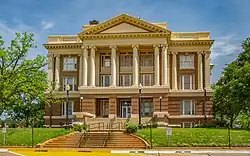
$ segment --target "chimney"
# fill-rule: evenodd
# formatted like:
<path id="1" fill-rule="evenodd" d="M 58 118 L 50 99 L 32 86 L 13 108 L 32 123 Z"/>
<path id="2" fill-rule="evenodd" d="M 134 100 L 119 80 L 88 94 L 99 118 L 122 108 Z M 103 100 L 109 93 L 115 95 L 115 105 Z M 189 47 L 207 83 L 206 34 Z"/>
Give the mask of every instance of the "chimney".
<path id="1" fill-rule="evenodd" d="M 91 20 L 90 22 L 89 20 L 89 25 L 95 25 L 99 24 L 99 21 L 95 20 Z"/>

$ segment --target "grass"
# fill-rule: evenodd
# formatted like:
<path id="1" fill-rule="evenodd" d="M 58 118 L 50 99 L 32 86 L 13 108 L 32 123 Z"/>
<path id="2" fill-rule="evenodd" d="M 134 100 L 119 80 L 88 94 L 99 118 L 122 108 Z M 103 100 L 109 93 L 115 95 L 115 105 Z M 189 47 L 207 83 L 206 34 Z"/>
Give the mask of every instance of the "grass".
<path id="1" fill-rule="evenodd" d="M 228 146 L 228 133 L 227 129 L 223 129 L 201 128 L 184 128 L 186 129 L 178 128 L 173 128 L 172 136 L 170 139 L 170 146 L 172 146 L 177 147 L 175 146 L 184 147 L 217 147 Z M 231 145 L 234 146 L 250 146 L 250 131 L 246 130 L 231 130 Z M 152 130 L 153 140 L 153 147 L 167 147 L 168 145 L 168 138 L 166 135 L 165 128 L 157 128 Z M 138 130 L 137 135 L 140 136 L 145 139 L 149 142 L 150 138 L 150 130 L 148 129 Z"/>
<path id="2" fill-rule="evenodd" d="M 7 128 L 6 138 L 6 142 L 5 146 L 31 146 L 32 144 L 32 133 L 31 128 Z M 62 128 L 34 128 L 34 145 L 39 144 L 37 143 L 42 143 L 47 140 L 55 137 L 67 134 L 71 131 L 67 130 L 66 130 Z M 0 145 L 3 145 L 3 138 L 2 131 L 0 131 Z"/>

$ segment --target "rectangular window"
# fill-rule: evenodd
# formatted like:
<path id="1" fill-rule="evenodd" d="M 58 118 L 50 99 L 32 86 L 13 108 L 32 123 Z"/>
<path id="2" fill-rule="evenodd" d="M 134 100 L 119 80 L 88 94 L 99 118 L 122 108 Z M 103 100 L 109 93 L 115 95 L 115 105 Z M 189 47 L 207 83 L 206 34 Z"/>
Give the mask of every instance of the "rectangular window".
<path id="1" fill-rule="evenodd" d="M 142 99 L 142 116 L 144 117 L 148 116 L 152 116 L 153 112 L 153 100 L 151 99 Z"/>
<path id="2" fill-rule="evenodd" d="M 195 104 L 193 100 L 183 100 L 181 103 L 181 108 L 180 106 L 181 110 L 179 111 L 181 111 L 181 115 L 195 115 Z"/>
<path id="3" fill-rule="evenodd" d="M 190 128 L 194 127 L 194 123 L 190 122 L 183 122 L 182 124 L 181 122 L 181 127 L 184 128 Z"/>
<path id="4" fill-rule="evenodd" d="M 68 57 L 64 58 L 63 66 L 64 64 L 63 69 L 64 70 L 71 71 L 75 71 L 77 68 L 77 64 L 76 66 L 77 62 L 77 58 L 73 57 Z"/>
<path id="5" fill-rule="evenodd" d="M 100 100 L 100 104 L 102 109 L 101 114 L 102 117 L 108 117 L 109 113 L 109 100 Z"/>
<path id="6" fill-rule="evenodd" d="M 193 75 L 181 75 L 180 78 L 180 88 L 183 90 L 189 90 L 194 89 L 193 85 L 194 87 Z"/>
<path id="7" fill-rule="evenodd" d="M 144 86 L 152 86 L 153 84 L 153 74 L 141 74 L 141 84 Z"/>
<path id="8" fill-rule="evenodd" d="M 194 55 L 180 55 L 180 69 L 193 69 L 194 67 Z"/>
<path id="9" fill-rule="evenodd" d="M 132 67 L 133 57 L 132 55 L 120 55 L 120 67 Z"/>
<path id="10" fill-rule="evenodd" d="M 132 84 L 132 75 L 120 75 L 120 86 L 131 86 Z"/>
<path id="11" fill-rule="evenodd" d="M 110 67 L 111 65 L 111 60 L 110 56 L 105 55 L 101 55 L 101 66 L 104 67 Z"/>
<path id="12" fill-rule="evenodd" d="M 77 90 L 76 79 L 75 77 L 64 77 L 64 85 L 63 83 L 64 89 L 63 89 L 65 92 L 66 88 L 67 83 L 70 87 L 70 91 L 76 91 Z"/>
<path id="13" fill-rule="evenodd" d="M 149 67 L 153 66 L 153 55 L 141 55 L 141 58 L 140 63 L 141 67 Z"/>
<path id="14" fill-rule="evenodd" d="M 101 86 L 106 87 L 110 86 L 110 82 L 111 76 L 109 75 L 101 75 Z"/>
<path id="15" fill-rule="evenodd" d="M 74 110 L 74 102 L 73 101 L 69 101 L 68 105 L 68 109 L 66 109 L 67 107 L 67 106 L 66 102 L 62 104 L 62 115 L 65 116 L 66 116 L 66 110 L 69 110 L 68 111 L 68 115 L 72 115 Z"/>

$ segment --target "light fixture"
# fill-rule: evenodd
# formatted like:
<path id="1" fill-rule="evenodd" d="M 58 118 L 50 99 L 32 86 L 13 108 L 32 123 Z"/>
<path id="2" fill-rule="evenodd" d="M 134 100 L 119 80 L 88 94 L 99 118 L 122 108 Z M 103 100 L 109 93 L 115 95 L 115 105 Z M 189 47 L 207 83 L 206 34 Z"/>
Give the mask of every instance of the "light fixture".
<path id="1" fill-rule="evenodd" d="M 70 87 L 68 83 L 66 86 L 66 91 L 69 91 L 70 89 Z"/>

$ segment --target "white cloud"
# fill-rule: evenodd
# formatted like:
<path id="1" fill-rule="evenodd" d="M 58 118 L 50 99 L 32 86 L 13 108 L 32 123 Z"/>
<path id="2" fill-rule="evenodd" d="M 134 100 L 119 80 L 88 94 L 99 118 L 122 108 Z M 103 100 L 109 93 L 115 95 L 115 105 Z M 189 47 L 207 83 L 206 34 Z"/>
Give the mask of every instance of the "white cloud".
<path id="1" fill-rule="evenodd" d="M 212 49 L 212 57 L 211 55 L 212 60 L 215 60 L 219 58 L 224 56 L 235 55 L 241 52 L 241 46 L 239 38 L 236 37 L 236 35 L 225 35 L 227 36 L 214 37 L 215 41 L 213 46 Z"/>
<path id="2" fill-rule="evenodd" d="M 46 21 L 42 21 L 41 24 L 42 24 L 42 28 L 43 30 L 47 30 L 53 28 L 55 24 L 54 22 Z"/>

